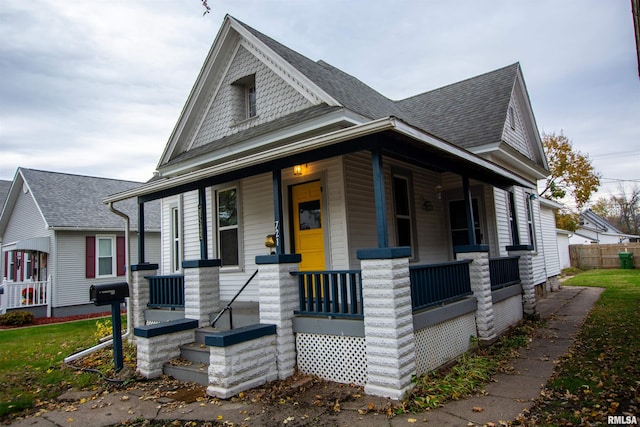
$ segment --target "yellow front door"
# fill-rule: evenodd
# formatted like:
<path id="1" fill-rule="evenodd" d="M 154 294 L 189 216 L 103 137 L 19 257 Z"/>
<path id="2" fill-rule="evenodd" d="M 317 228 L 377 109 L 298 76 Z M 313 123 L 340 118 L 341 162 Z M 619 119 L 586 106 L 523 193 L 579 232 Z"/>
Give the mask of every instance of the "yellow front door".
<path id="1" fill-rule="evenodd" d="M 295 253 L 301 254 L 302 258 L 299 268 L 300 271 L 325 271 L 324 228 L 324 220 L 322 216 L 322 190 L 320 181 L 314 181 L 304 184 L 296 185 L 291 188 L 292 212 L 294 229 Z"/>

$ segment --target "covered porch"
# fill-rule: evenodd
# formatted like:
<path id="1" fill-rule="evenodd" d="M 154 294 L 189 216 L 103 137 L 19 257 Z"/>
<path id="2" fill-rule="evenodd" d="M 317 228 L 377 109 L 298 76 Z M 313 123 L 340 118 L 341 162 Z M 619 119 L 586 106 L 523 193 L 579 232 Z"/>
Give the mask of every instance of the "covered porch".
<path id="1" fill-rule="evenodd" d="M 496 337 L 496 324 L 512 324 L 514 319 L 496 322 L 493 305 L 508 300 L 511 312 L 514 300 L 530 314 L 535 313 L 535 296 L 527 275 L 521 276 L 522 266 L 530 265 L 529 247 L 518 244 L 516 232 L 510 245 L 493 254 L 478 232 L 471 187 L 478 185 L 506 189 L 516 186 L 531 187 L 531 183 L 515 174 L 457 147 L 432 137 L 393 118 L 389 118 L 232 159 L 167 179 L 159 179 L 129 194 L 123 193 L 104 200 L 108 202 L 132 196 L 138 196 L 140 223 L 137 230 L 144 230 L 144 204 L 149 201 L 193 191 L 198 193 L 198 234 L 200 241 L 200 259 L 182 261 L 184 275 L 158 275 L 158 266 L 145 263 L 144 236 L 140 236 L 138 251 L 139 264 L 133 267 L 132 299 L 135 327 L 146 325 L 144 312 L 150 304 L 184 309 L 184 318 L 195 320 L 198 327 L 207 327 L 226 304 L 220 297 L 220 288 L 223 284 L 222 261 L 209 256 L 209 237 L 212 233 L 207 220 L 207 188 L 267 173 L 271 175 L 273 227 L 269 234 L 274 240 L 267 254 L 255 256 L 259 292 L 259 322 L 277 325 L 275 343 L 278 349 L 274 360 L 279 377 L 284 378 L 292 374 L 295 367 L 314 374 L 318 363 L 309 354 L 334 354 L 332 339 L 323 338 L 332 330 L 357 338 L 356 347 L 367 349 L 356 364 L 360 377 L 347 382 L 364 383 L 371 393 L 397 398 L 408 386 L 411 374 L 417 372 L 418 361 L 426 357 L 432 361 L 419 366 L 431 369 L 446 361 L 443 357 L 418 356 L 418 346 L 433 349 L 432 338 L 416 338 L 421 330 L 435 326 L 443 333 L 443 324 L 450 321 L 464 325 L 458 335 L 460 351 L 468 349 L 469 335 L 490 341 Z M 283 171 L 298 165 L 345 156 L 361 157 L 369 155 L 370 183 L 374 205 L 373 221 L 365 224 L 376 243 L 371 247 L 353 247 L 359 267 L 346 269 L 299 270 L 301 258 L 291 243 L 285 210 Z M 389 177 L 384 175 L 386 161 L 404 163 L 439 177 L 440 192 L 451 191 L 462 195 L 462 201 L 455 205 L 463 209 L 464 227 L 459 228 L 452 244 L 433 256 L 432 262 L 425 256 L 417 263 L 411 240 L 401 238 L 399 216 L 393 207 L 397 200 L 389 200 Z M 381 380 L 379 369 L 392 361 L 373 360 L 377 345 L 383 353 L 392 348 L 394 355 L 383 356 L 402 360 L 397 372 L 386 372 Z M 222 387 L 209 369 L 209 381 L 212 394 L 224 396 L 237 386 Z M 323 375 L 335 380 L 345 380 L 343 363 L 334 363 L 342 372 L 337 376 Z M 428 212 L 430 200 L 424 199 L 421 207 Z M 337 354 L 348 354 L 351 350 L 339 347 Z M 382 342 L 375 335 L 386 328 Z M 330 345 L 324 348 L 318 340 L 318 336 Z M 420 205 L 413 193 L 412 206 Z M 309 322 L 304 319 L 325 319 L 321 322 Z M 395 378 L 390 387 L 388 374 Z"/>

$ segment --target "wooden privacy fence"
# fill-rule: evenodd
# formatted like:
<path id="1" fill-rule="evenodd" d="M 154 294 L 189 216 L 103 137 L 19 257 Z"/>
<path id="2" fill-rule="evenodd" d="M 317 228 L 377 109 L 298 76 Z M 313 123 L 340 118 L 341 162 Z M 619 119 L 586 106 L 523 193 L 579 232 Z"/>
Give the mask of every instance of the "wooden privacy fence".
<path id="1" fill-rule="evenodd" d="M 620 268 L 620 263 L 619 252 L 628 252 L 633 253 L 633 264 L 634 268 L 640 268 L 640 243 L 624 243 L 622 244 L 600 244 L 578 245 L 569 245 L 569 250 L 571 266 L 585 270 L 587 269 L 610 268 Z"/>

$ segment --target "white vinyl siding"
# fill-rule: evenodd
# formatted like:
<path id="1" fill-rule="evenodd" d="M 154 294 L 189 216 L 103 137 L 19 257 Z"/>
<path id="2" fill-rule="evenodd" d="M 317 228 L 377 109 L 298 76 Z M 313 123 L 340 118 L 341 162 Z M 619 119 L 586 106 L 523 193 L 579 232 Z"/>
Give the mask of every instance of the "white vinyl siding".
<path id="1" fill-rule="evenodd" d="M 541 205 L 540 208 L 542 239 L 542 249 L 544 253 L 546 268 L 546 273 L 548 277 L 559 275 L 561 271 L 560 258 L 554 213 L 553 209 L 548 208 Z"/>
<path id="2" fill-rule="evenodd" d="M 532 153 L 531 146 L 522 118 L 522 111 L 517 101 L 512 95 L 509 106 L 509 111 L 513 111 L 514 127 L 511 126 L 510 114 L 508 111 L 503 130 L 503 140 L 509 145 L 528 158 L 533 159 L 534 157 Z"/>
<path id="3" fill-rule="evenodd" d="M 208 99 L 209 105 L 208 110 L 203 113 L 199 111 L 197 120 L 202 122 L 197 128 L 197 133 L 193 139 L 193 147 L 200 146 L 250 127 L 269 122 L 285 115 L 313 106 L 307 99 L 243 46 L 239 46 L 229 59 L 228 70 L 220 81 L 213 85 L 213 90 Z M 237 88 L 233 83 L 251 74 L 255 74 L 256 104 L 256 111 L 257 115 L 250 120 L 238 121 L 238 111 L 246 111 L 246 105 L 242 90 L 239 98 Z"/>
<path id="4" fill-rule="evenodd" d="M 85 275 L 86 247 L 86 236 L 95 236 L 96 232 L 85 232 L 57 231 L 55 240 L 57 248 L 56 255 L 49 258 L 49 274 L 53 274 L 53 307 L 60 307 L 84 304 L 90 304 L 89 289 L 92 284 L 111 283 L 115 281 L 125 280 L 126 276 L 111 276 L 100 278 L 99 277 L 87 279 Z M 156 264 L 160 259 L 159 249 L 160 245 L 160 237 L 158 232 L 151 233 L 147 232 L 145 238 L 146 261 Z M 131 233 L 130 238 L 130 248 L 131 264 L 137 264 L 137 233 Z M 51 273 L 51 267 L 56 264 L 56 273 Z M 118 233 L 119 236 L 124 236 L 124 233 Z M 114 239 L 114 252 L 115 248 L 115 237 Z"/>
<path id="5" fill-rule="evenodd" d="M 30 192 L 26 193 L 20 191 L 7 225 L 2 240 L 3 244 L 8 244 L 20 240 L 24 240 L 29 238 L 49 236 L 51 235 L 43 218 Z"/>
<path id="6" fill-rule="evenodd" d="M 394 227 L 394 217 L 391 188 L 391 171 L 393 167 L 399 167 L 411 171 L 413 187 L 412 199 L 417 227 L 416 233 L 418 253 L 414 254 L 415 262 L 421 264 L 444 262 L 452 259 L 446 220 L 445 219 L 446 211 L 443 200 L 437 198 L 436 188 L 439 184 L 438 174 L 401 162 L 384 157 L 383 161 L 385 176 L 385 190 L 387 201 L 387 216 L 390 246 L 394 246 L 396 242 Z M 378 247 L 372 176 L 371 157 L 370 153 L 357 153 L 345 156 L 347 209 L 348 215 L 350 250 L 349 258 L 352 268 L 359 268 L 360 262 L 355 255 L 358 249 Z M 429 209 L 424 208 L 426 201 Z"/>

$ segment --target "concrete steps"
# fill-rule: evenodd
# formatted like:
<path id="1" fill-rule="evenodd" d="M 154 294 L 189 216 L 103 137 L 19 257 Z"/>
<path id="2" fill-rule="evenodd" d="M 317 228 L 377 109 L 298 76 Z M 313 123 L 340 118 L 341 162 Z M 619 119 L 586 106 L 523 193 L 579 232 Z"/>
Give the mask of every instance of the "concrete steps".
<path id="1" fill-rule="evenodd" d="M 181 356 L 165 364 L 163 370 L 165 374 L 181 381 L 190 382 L 194 382 L 204 386 L 208 386 L 209 348 L 204 345 L 204 338 L 207 334 L 220 329 L 208 327 L 196 329 L 196 341 L 192 343 L 180 346 Z"/>
<path id="2" fill-rule="evenodd" d="M 214 332 L 229 329 L 229 321 L 228 312 L 220 319 L 215 328 L 209 327 L 200 328 L 195 331 L 195 342 L 180 347 L 181 354 L 179 358 L 172 360 L 164 365 L 163 370 L 164 373 L 178 380 L 188 382 L 194 382 L 204 386 L 208 386 L 209 347 L 204 346 L 205 336 Z M 258 308 L 256 303 L 247 303 L 235 302 L 233 312 L 233 324 L 234 328 L 254 324 L 259 322 L 259 317 Z"/>

